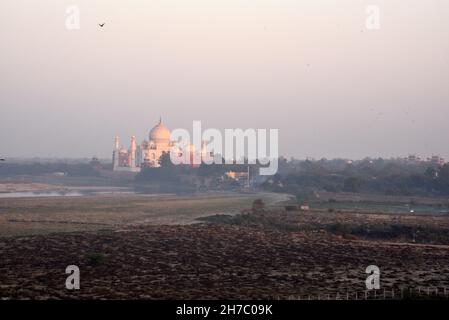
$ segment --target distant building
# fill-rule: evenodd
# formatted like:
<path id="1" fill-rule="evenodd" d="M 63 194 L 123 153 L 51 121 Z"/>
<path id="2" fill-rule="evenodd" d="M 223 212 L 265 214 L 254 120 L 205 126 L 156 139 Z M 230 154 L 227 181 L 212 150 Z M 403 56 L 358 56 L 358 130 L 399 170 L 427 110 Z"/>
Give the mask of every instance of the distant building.
<path id="1" fill-rule="evenodd" d="M 409 162 L 414 163 L 420 162 L 422 161 L 421 157 L 413 154 L 412 154 L 410 155 L 405 159 Z"/>
<path id="2" fill-rule="evenodd" d="M 229 178 L 234 180 L 238 180 L 245 179 L 245 181 L 248 177 L 248 173 L 246 172 L 242 172 L 228 171 L 230 172 L 225 172 L 225 175 Z"/>
<path id="3" fill-rule="evenodd" d="M 145 140 L 139 145 L 137 145 L 135 136 L 131 136 L 130 147 L 127 149 L 120 145 L 120 138 L 116 135 L 113 153 L 113 170 L 117 171 L 140 172 L 142 167 L 159 167 L 159 159 L 163 152 L 169 152 L 173 144 L 170 140 L 170 132 L 160 119 L 158 124 L 150 130 L 149 136 L 149 140 Z"/>
<path id="4" fill-rule="evenodd" d="M 175 142 L 170 140 L 171 132 L 160 119 L 158 124 L 149 131 L 149 140 L 145 140 L 139 145 L 137 145 L 135 136 L 131 136 L 130 147 L 127 149 L 120 145 L 120 138 L 116 135 L 112 159 L 113 161 L 113 170 L 117 171 L 140 172 L 142 167 L 160 167 L 159 160 L 163 153 L 169 153 L 175 145 Z M 179 154 L 181 155 L 184 151 L 187 156 L 190 152 L 190 163 L 192 163 L 193 155 L 196 152 L 192 144 L 184 150 L 177 148 Z M 206 149 L 206 142 L 202 143 L 201 157 L 203 157 Z M 212 152 L 209 156 L 213 156 Z"/>
<path id="5" fill-rule="evenodd" d="M 438 165 L 440 166 L 445 164 L 445 160 L 444 158 L 439 156 L 440 155 L 432 155 L 432 157 L 428 158 L 428 161 L 432 163 L 433 164 Z"/>
<path id="6" fill-rule="evenodd" d="M 248 169 L 246 172 L 239 172 L 231 171 L 225 172 L 225 176 L 230 179 L 238 182 L 241 184 L 247 186 L 245 187 L 250 187 L 250 179 L 249 166 Z"/>

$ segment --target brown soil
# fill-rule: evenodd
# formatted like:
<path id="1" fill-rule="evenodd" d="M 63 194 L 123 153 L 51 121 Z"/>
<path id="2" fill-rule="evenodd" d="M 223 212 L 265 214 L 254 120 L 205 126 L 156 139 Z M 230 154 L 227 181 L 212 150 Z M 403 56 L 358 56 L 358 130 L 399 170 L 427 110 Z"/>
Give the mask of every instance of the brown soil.
<path id="1" fill-rule="evenodd" d="M 238 299 L 303 297 L 307 295 L 344 293 L 365 290 L 365 268 L 373 263 L 381 268 L 381 281 L 383 288 L 422 286 L 440 287 L 449 286 L 449 251 L 446 247 L 403 245 L 378 242 L 350 241 L 337 238 L 321 232 L 279 232 L 249 227 L 201 224 L 203 225 L 130 227 L 120 231 L 89 232 L 8 238 L 0 239 L 0 297 L 43 299 L 51 298 L 164 299 L 204 299 L 227 298 Z M 81 272 L 81 289 L 77 291 L 65 290 L 65 268 L 71 264 L 79 265 Z M 93 264 L 90 258 L 92 254 L 103 257 L 99 263 Z"/>

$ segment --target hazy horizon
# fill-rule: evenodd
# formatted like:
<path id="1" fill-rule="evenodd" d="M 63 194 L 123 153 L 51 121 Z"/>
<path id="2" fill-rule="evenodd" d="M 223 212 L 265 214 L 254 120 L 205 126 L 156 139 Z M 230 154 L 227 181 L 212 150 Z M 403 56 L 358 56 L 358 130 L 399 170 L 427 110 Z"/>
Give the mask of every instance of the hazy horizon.
<path id="1" fill-rule="evenodd" d="M 194 0 L 187 2 L 178 0 L 130 1 L 107 0 L 42 1 L 0 0 L 0 157 L 55 157 L 59 158 L 110 157 L 115 134 L 128 146 L 130 136 L 134 134 L 139 142 L 148 138 L 148 133 L 161 117 L 170 129 L 181 128 L 192 129 L 192 120 L 201 120 L 204 128 L 279 128 L 280 155 L 299 157 L 330 158 L 399 157 L 416 154 L 426 157 L 436 153 L 449 159 L 449 126 L 445 123 L 449 113 L 449 2 L 445 0 L 388 1 L 384 0 L 302 0 Z M 66 7 L 77 4 L 81 11 L 80 30 L 66 30 Z M 380 9 L 380 30 L 366 30 L 367 5 L 378 5 Z M 104 29 L 97 25 L 106 22 Z"/>

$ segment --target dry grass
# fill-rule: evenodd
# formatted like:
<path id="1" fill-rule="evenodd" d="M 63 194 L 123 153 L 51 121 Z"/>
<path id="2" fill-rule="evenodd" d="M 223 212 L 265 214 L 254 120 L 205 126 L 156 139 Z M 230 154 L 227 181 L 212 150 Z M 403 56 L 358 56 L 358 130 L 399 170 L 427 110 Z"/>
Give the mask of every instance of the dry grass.
<path id="1" fill-rule="evenodd" d="M 195 223 L 197 218 L 217 214 L 236 214 L 243 208 L 250 208 L 253 200 L 262 196 L 259 194 L 218 193 L 220 194 L 204 194 L 195 196 L 155 195 L 135 195 L 99 196 L 33 198 L 22 198 L 0 199 L 0 236 L 8 236 L 38 234 L 45 234 L 57 232 L 88 231 L 119 228 L 131 225 L 145 225 L 188 224 Z M 285 195 L 267 193 L 262 195 L 265 201 L 272 204 L 287 199 Z"/>

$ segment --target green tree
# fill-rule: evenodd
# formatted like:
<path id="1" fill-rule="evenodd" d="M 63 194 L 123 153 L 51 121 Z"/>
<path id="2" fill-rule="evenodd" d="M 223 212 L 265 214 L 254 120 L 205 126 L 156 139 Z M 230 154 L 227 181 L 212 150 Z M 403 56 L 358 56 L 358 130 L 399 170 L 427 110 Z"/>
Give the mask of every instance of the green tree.
<path id="1" fill-rule="evenodd" d="M 159 159 L 158 158 L 158 162 L 161 168 L 172 168 L 176 165 L 174 164 L 173 164 L 170 158 L 170 153 L 164 151 L 161 155 Z"/>
<path id="2" fill-rule="evenodd" d="M 360 192 L 361 182 L 359 178 L 355 177 L 349 177 L 344 180 L 344 185 L 343 190 L 347 192 L 352 192 L 356 193 Z"/>

